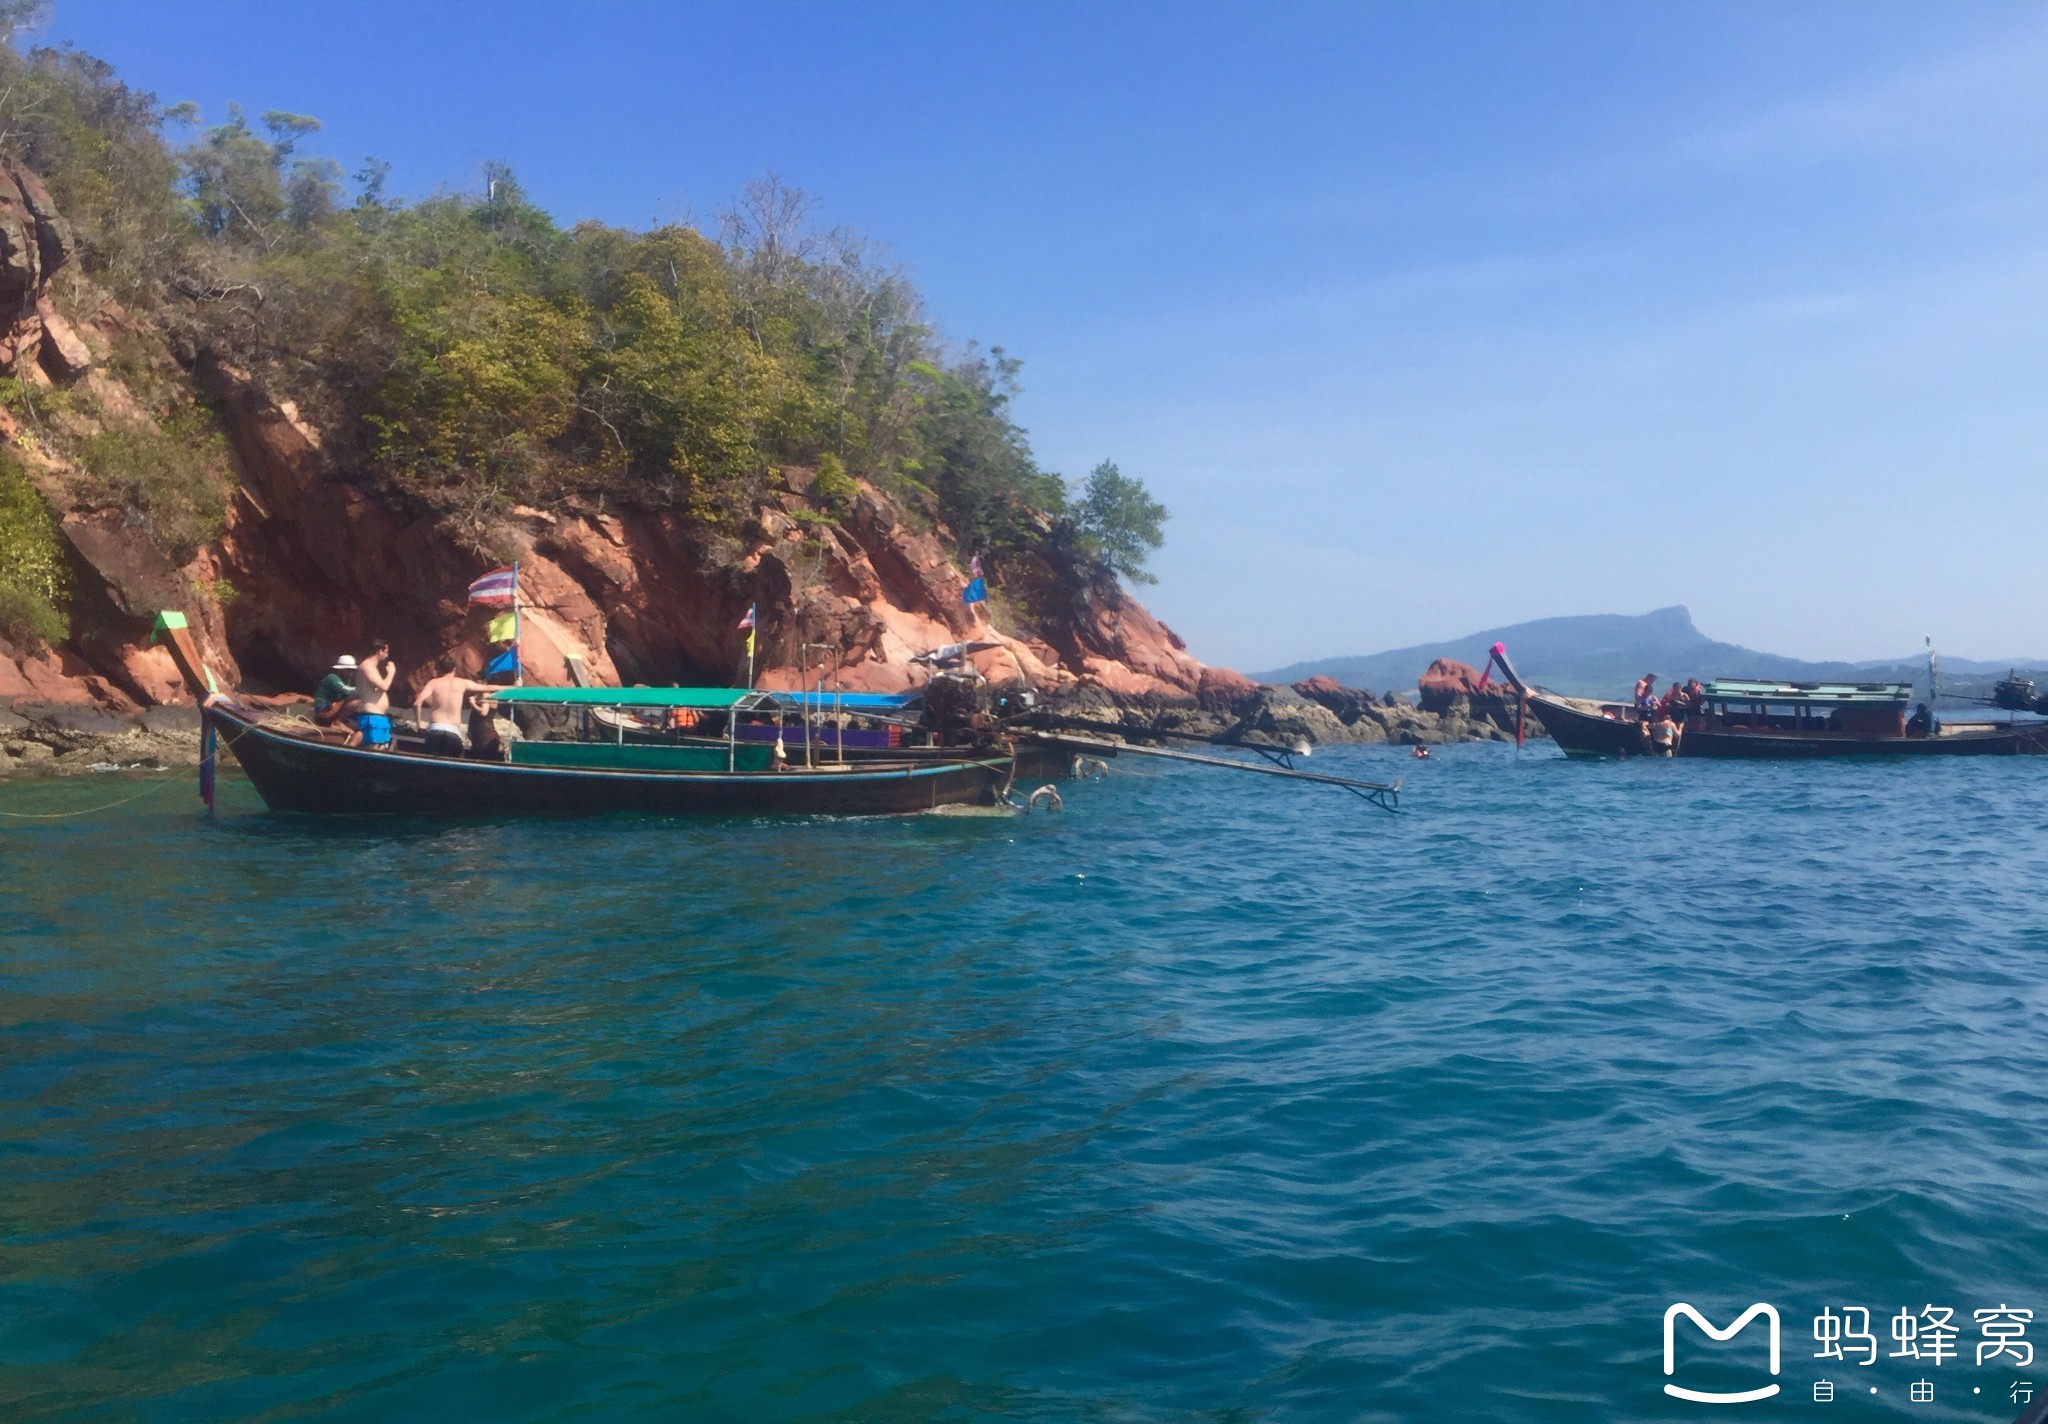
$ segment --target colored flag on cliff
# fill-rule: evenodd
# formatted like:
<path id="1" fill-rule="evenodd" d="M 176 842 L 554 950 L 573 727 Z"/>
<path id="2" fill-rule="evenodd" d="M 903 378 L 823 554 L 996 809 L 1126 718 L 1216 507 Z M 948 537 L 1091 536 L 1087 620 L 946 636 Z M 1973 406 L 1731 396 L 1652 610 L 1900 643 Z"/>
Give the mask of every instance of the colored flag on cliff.
<path id="1" fill-rule="evenodd" d="M 506 648 L 490 661 L 483 670 L 483 675 L 486 679 L 507 674 L 517 676 L 519 669 L 518 650 L 516 646 Z"/>
<path id="2" fill-rule="evenodd" d="M 473 582 L 468 588 L 468 603 L 494 606 L 514 604 L 517 596 L 517 566 L 506 566 L 487 573 Z"/>
<path id="3" fill-rule="evenodd" d="M 961 597 L 963 604 L 969 605 L 986 601 L 987 591 L 984 578 L 977 576 L 972 579 L 963 590 Z"/>
<path id="4" fill-rule="evenodd" d="M 490 621 L 487 632 L 487 641 L 491 643 L 511 642 L 516 638 L 518 630 L 518 620 L 515 614 L 509 611 L 494 616 Z"/>
<path id="5" fill-rule="evenodd" d="M 755 652 L 755 633 L 757 622 L 757 604 L 750 604 L 746 614 L 738 625 L 739 629 L 747 632 L 746 649 L 750 662 Z"/>

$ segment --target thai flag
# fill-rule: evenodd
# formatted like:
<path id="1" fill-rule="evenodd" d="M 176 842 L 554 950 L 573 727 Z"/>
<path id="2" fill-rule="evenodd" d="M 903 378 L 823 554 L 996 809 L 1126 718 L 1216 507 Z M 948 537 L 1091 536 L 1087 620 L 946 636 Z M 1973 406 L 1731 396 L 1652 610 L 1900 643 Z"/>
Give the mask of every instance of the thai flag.
<path id="1" fill-rule="evenodd" d="M 979 579 L 983 577 L 982 561 L 977 553 L 970 560 L 969 571 L 971 579 Z"/>
<path id="2" fill-rule="evenodd" d="M 751 604 L 743 618 L 737 626 L 738 630 L 753 630 L 756 626 L 756 613 L 757 605 Z"/>
<path id="3" fill-rule="evenodd" d="M 469 604 L 506 605 L 514 603 L 517 597 L 517 566 L 506 566 L 487 573 L 473 582 L 468 589 Z"/>

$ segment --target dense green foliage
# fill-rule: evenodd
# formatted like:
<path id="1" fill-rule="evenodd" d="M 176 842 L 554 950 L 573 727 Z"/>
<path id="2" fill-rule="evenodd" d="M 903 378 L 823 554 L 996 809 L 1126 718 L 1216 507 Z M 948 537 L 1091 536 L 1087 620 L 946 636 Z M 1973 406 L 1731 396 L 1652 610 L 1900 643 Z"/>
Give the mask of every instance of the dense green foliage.
<path id="1" fill-rule="evenodd" d="M 856 239 L 811 228 L 804 196 L 772 179 L 753 185 L 713 236 L 682 225 L 635 232 L 588 223 L 565 229 L 528 201 L 508 171 L 493 165 L 481 196 L 442 194 L 409 204 L 387 198 L 380 164 L 364 168 L 351 201 L 335 163 L 300 152 L 318 122 L 279 110 L 205 127 L 189 104 L 166 112 L 82 54 L 0 53 L 0 89 L 34 96 L 9 110 L 0 143 L 42 171 L 85 234 L 87 267 L 193 349 L 267 371 L 331 432 L 331 449 L 404 495 L 477 527 L 503 506 L 578 498 L 685 510 L 712 529 L 737 527 L 781 464 L 817 465 L 813 499 L 835 515 L 850 512 L 863 477 L 949 529 L 963 551 L 985 554 L 998 581 L 1005 560 L 1061 537 L 1096 570 L 1138 577 L 1164 514 L 1133 480 L 1115 487 L 1117 504 L 1071 510 L 1062 480 L 1039 468 L 1010 411 L 1020 364 L 999 350 L 948 355 L 909 283 Z M 88 459 L 105 482 L 160 505 L 180 544 L 203 525 L 207 502 L 194 494 L 183 522 L 111 435 Z M 192 135 L 180 148 L 165 140 L 165 123 Z"/>
<path id="2" fill-rule="evenodd" d="M 0 637 L 20 648 L 63 641 L 69 630 L 64 611 L 70 583 L 58 536 L 45 502 L 13 458 L 0 453 Z"/>
<path id="3" fill-rule="evenodd" d="M 1152 499 L 1141 481 L 1122 475 L 1115 463 L 1105 460 L 1092 471 L 1074 511 L 1073 523 L 1083 544 L 1110 570 L 1138 583 L 1157 582 L 1145 569 L 1148 555 L 1164 545 L 1163 526 L 1169 515 L 1164 505 Z"/>
<path id="4" fill-rule="evenodd" d="M 180 566 L 220 529 L 226 513 L 226 494 L 221 474 L 226 458 L 223 441 L 200 418 L 202 412 L 193 408 L 163 422 L 158 430 L 117 423 L 78 442 L 75 452 L 79 463 L 92 476 L 102 496 L 140 513 L 148 524 L 153 542 Z"/>
<path id="5" fill-rule="evenodd" d="M 125 302 L 148 306 L 179 263 L 191 233 L 191 219 L 178 191 L 179 165 L 158 134 L 159 114 L 154 97 L 121 84 L 108 64 L 76 51 L 41 49 L 26 57 L 0 43 L 0 147 L 43 178 L 60 211 L 69 219 L 80 239 L 84 260 L 97 280 Z M 0 6 L 0 31 L 10 29 L 17 7 Z"/>

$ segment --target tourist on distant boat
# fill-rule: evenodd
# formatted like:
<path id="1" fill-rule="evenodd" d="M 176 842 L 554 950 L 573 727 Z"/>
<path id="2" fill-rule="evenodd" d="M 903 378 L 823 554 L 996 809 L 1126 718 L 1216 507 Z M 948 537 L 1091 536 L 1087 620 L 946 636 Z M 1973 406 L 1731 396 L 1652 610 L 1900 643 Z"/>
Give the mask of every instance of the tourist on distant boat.
<path id="1" fill-rule="evenodd" d="M 503 739 L 491 715 L 491 699 L 481 694 L 472 694 L 466 697 L 470 746 L 467 756 L 475 760 L 503 761 L 507 759 Z"/>
<path id="2" fill-rule="evenodd" d="M 1675 755 L 1682 732 L 1668 711 L 1659 714 L 1657 720 L 1650 726 L 1650 738 L 1653 750 L 1656 754 L 1668 757 Z"/>
<path id="3" fill-rule="evenodd" d="M 1633 697 L 1634 704 L 1639 713 L 1650 714 L 1657 710 L 1657 699 L 1655 688 L 1657 674 L 1653 672 L 1644 675 L 1635 686 Z"/>
<path id="4" fill-rule="evenodd" d="M 491 685 L 457 675 L 454 671 L 456 661 L 452 653 L 444 653 L 436 663 L 437 676 L 424 685 L 417 696 L 414 716 L 425 732 L 425 750 L 430 756 L 463 757 L 465 750 L 462 722 L 465 702 L 471 694 L 489 694 Z"/>
<path id="5" fill-rule="evenodd" d="M 361 740 L 356 721 L 362 705 L 356 694 L 356 660 L 352 655 L 342 654 L 317 689 L 314 698 L 313 721 L 319 726 L 326 728 L 339 726 L 347 731 L 346 745 L 357 745 Z"/>
<path id="6" fill-rule="evenodd" d="M 369 651 L 358 666 L 356 684 L 360 708 L 357 720 L 363 746 L 373 749 L 390 749 L 391 733 L 389 691 L 395 680 L 395 666 L 391 658 L 388 640 L 372 639 Z"/>

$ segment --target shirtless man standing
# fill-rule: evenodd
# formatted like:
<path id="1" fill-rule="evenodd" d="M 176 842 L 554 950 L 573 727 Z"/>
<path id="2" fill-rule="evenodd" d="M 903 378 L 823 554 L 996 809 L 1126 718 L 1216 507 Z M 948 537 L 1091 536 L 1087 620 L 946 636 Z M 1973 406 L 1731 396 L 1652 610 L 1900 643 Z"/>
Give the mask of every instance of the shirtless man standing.
<path id="1" fill-rule="evenodd" d="M 357 690 L 360 701 L 357 723 L 364 747 L 377 750 L 390 750 L 391 735 L 389 691 L 395 679 L 395 666 L 392 661 L 387 640 L 373 638 L 369 652 L 362 660 L 357 671 Z"/>
<path id="2" fill-rule="evenodd" d="M 465 699 L 472 693 L 488 694 L 494 690 L 491 685 L 454 674 L 455 659 L 453 654 L 442 654 L 436 665 L 437 676 L 424 685 L 417 695 L 415 718 L 425 730 L 426 750 L 429 755 L 459 757 L 464 755 L 463 723 Z"/>

